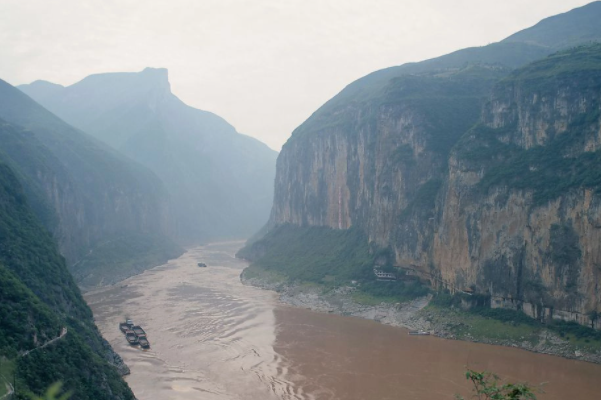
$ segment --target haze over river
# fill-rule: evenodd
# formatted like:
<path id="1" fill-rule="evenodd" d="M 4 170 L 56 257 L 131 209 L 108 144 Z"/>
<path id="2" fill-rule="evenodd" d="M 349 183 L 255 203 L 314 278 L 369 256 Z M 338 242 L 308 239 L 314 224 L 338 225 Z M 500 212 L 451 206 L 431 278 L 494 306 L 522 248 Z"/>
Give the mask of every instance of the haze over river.
<path id="1" fill-rule="evenodd" d="M 469 394 L 469 387 L 464 378 L 465 367 L 490 370 L 510 380 L 544 384 L 543 400 L 601 399 L 601 366 L 508 348 L 425 337 L 408 336 L 406 330 L 355 318 L 316 313 L 278 304 L 276 293 L 242 285 L 238 277 L 247 264 L 233 257 L 242 242 L 212 244 L 192 249 L 178 259 L 134 277 L 114 286 L 87 293 L 86 297 L 102 333 L 132 370 L 126 379 L 139 400 L 238 399 L 331 399 L 352 400 L 407 399 L 424 400 L 453 399 L 455 393 Z M 149 350 L 128 346 L 117 325 L 126 315 L 144 327 L 152 344 Z M 205 262 L 209 268 L 197 268 L 197 262 Z"/>

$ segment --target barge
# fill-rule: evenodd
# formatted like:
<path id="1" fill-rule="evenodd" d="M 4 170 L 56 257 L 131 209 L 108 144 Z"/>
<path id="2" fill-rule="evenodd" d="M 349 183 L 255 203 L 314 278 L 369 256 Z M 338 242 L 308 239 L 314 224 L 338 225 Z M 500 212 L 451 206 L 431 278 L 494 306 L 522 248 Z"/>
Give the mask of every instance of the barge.
<path id="1" fill-rule="evenodd" d="M 126 320 L 126 322 L 123 322 L 119 324 L 119 328 L 121 331 L 121 332 L 125 334 L 127 330 L 132 330 L 133 325 L 133 321 L 131 320 Z"/>
<path id="2" fill-rule="evenodd" d="M 142 327 L 138 325 L 134 325 L 133 321 L 128 319 L 124 322 L 119 323 L 119 327 L 120 331 L 124 334 L 127 341 L 130 345 L 140 345 L 144 349 L 150 348 L 150 344 L 147 338 L 147 334 Z"/>
<path id="3" fill-rule="evenodd" d="M 137 325 L 135 327 L 134 325 L 131 329 L 138 337 L 142 336 L 146 336 L 146 332 L 143 330 L 141 326 Z"/>
<path id="4" fill-rule="evenodd" d="M 139 341 L 137 336 L 133 331 L 129 330 L 128 329 L 125 333 L 126 340 L 127 340 L 130 345 L 135 345 L 139 344 Z"/>
<path id="5" fill-rule="evenodd" d="M 151 347 L 150 346 L 149 342 L 146 337 L 147 336 L 139 336 L 138 339 L 140 345 L 143 349 L 147 349 Z"/>

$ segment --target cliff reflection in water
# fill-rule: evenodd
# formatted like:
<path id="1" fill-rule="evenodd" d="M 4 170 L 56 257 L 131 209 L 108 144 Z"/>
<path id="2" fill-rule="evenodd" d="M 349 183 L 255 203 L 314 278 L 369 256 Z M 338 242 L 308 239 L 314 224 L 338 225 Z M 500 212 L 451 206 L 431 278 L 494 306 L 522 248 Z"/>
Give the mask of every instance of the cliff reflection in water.
<path id="1" fill-rule="evenodd" d="M 164 399 L 345 399 L 452 399 L 455 392 L 467 393 L 469 389 L 463 377 L 465 366 L 477 369 L 488 369 L 512 380 L 526 380 L 532 383 L 548 382 L 540 399 L 593 399 L 601 388 L 597 380 L 601 373 L 601 366 L 500 347 L 444 340 L 432 337 L 409 337 L 405 330 L 381 325 L 371 321 L 325 314 L 278 305 L 275 293 L 241 285 L 239 275 L 246 264 L 232 256 L 242 243 L 216 244 L 195 248 L 176 260 L 112 287 L 87 294 L 86 298 L 93 310 L 99 328 L 133 371 L 127 380 L 139 400 Z M 153 347 L 146 351 L 127 345 L 117 325 L 126 315 L 145 327 Z M 197 262 L 206 262 L 209 268 L 197 268 Z"/>

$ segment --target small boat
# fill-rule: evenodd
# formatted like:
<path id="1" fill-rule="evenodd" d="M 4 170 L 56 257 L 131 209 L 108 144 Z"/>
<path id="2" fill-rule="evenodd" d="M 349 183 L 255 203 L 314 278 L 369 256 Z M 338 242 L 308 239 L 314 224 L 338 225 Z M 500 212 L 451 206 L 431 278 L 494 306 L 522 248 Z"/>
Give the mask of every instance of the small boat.
<path id="1" fill-rule="evenodd" d="M 138 326 L 133 326 L 131 329 L 135 334 L 137 337 L 146 336 L 146 332 L 143 330 L 141 326 L 137 325 Z"/>
<path id="2" fill-rule="evenodd" d="M 139 344 L 138 338 L 136 334 L 131 330 L 127 330 L 125 333 L 126 340 L 127 340 L 130 345 L 135 345 Z"/>
<path id="3" fill-rule="evenodd" d="M 133 326 L 134 325 L 132 320 L 126 320 L 126 322 L 119 323 L 119 329 L 120 329 L 122 333 L 126 333 L 127 330 L 131 330 Z"/>
<path id="4" fill-rule="evenodd" d="M 409 331 L 409 335 L 430 335 L 430 332 L 426 331 Z"/>
<path id="5" fill-rule="evenodd" d="M 208 266 L 204 263 L 197 263 L 198 268 L 199 267 L 205 268 Z"/>
<path id="6" fill-rule="evenodd" d="M 147 336 L 139 336 L 138 339 L 139 343 L 142 348 L 146 349 L 150 348 L 150 346 L 149 342 L 146 337 Z"/>

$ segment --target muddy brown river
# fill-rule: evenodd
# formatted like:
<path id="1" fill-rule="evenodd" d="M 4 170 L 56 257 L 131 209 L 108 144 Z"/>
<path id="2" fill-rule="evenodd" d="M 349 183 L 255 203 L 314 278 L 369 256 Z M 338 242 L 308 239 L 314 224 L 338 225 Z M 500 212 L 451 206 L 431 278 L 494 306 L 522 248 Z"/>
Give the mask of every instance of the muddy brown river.
<path id="1" fill-rule="evenodd" d="M 288 399 L 393 400 L 453 400 L 455 392 L 469 396 L 469 387 L 464 378 L 465 367 L 490 370 L 509 380 L 543 384 L 544 393 L 537 394 L 540 400 L 601 400 L 601 366 L 509 348 L 407 335 L 407 331 L 366 320 L 318 313 L 278 304 L 276 293 L 242 285 L 238 276 L 247 263 L 233 258 L 241 242 L 213 244 L 192 249 L 178 259 L 110 287 L 85 294 L 100 330 L 131 369 L 131 374 L 125 378 L 139 400 Z M 146 329 L 152 348 L 147 350 L 129 346 L 117 326 L 126 316 Z M 198 261 L 206 263 L 208 268 L 197 268 Z"/>

